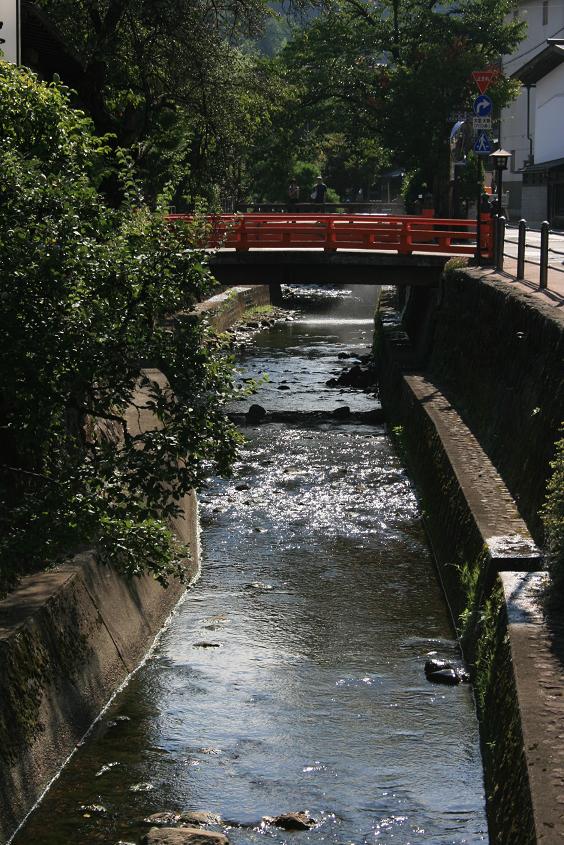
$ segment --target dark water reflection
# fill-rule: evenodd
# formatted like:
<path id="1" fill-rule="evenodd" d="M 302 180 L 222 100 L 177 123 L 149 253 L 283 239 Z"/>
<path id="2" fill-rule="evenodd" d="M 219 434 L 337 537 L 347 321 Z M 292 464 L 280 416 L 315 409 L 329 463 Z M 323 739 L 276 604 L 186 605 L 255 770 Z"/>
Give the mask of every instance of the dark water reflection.
<path id="1" fill-rule="evenodd" d="M 155 811 L 197 809 L 219 813 L 226 821 L 232 843 L 402 843 L 474 843 L 487 841 L 480 754 L 470 689 L 433 687 L 424 679 L 423 664 L 428 651 L 451 656 L 455 647 L 410 485 L 383 431 L 375 427 L 327 425 L 314 429 L 277 425 L 251 429 L 234 479 L 212 483 L 202 502 L 204 558 L 202 580 L 190 591 L 151 659 L 118 698 L 17 839 L 18 845 L 138 842 L 148 826 L 142 819 Z M 307 808 L 322 823 L 312 831 L 295 834 L 256 826 L 262 815 Z M 282 367 L 283 327 L 257 339 L 261 366 L 268 366 L 271 352 Z M 368 342 L 371 327 L 363 327 L 364 336 L 341 334 L 338 344 L 313 362 L 311 376 L 346 344 Z M 298 344 L 289 361 L 304 357 Z M 295 339 L 295 324 L 289 324 L 289 336 Z M 80 809 L 98 804 L 106 810 Z"/>

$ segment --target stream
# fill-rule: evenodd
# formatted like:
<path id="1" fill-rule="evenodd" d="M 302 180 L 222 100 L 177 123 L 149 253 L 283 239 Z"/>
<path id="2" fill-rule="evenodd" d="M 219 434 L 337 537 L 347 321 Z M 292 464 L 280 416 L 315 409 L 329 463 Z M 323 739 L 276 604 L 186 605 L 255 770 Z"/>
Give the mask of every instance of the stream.
<path id="1" fill-rule="evenodd" d="M 488 841 L 478 729 L 470 685 L 447 687 L 428 683 L 423 670 L 427 654 L 456 659 L 457 646 L 420 519 L 418 501 L 384 428 L 328 418 L 316 425 L 271 423 L 243 428 L 246 440 L 231 480 L 212 479 L 201 495 L 203 561 L 201 579 L 189 590 L 149 658 L 113 702 L 14 841 L 16 845 L 113 845 L 139 842 L 151 825 L 144 820 L 155 812 L 197 810 L 218 814 L 223 822 L 209 828 L 226 832 L 231 843 L 327 843 L 334 845 L 479 843 Z M 242 411 L 255 401 L 270 410 L 373 410 L 375 396 L 358 391 L 326 387 L 326 382 L 371 347 L 375 289 L 356 286 L 345 290 L 306 288 L 293 294 L 293 316 L 257 334 L 239 359 L 243 378 L 269 373 L 256 395 L 233 408 Z M 261 817 L 306 810 L 319 822 L 311 830 L 291 833 L 261 821 Z"/>

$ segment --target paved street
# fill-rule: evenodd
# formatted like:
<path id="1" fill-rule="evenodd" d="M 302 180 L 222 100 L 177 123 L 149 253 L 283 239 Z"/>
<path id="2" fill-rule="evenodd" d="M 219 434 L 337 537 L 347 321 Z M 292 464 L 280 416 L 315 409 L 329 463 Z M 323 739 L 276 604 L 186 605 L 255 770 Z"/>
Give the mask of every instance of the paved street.
<path id="1" fill-rule="evenodd" d="M 549 237 L 549 266 L 564 270 L 564 234 L 551 233 Z M 540 239 L 540 231 L 531 231 L 527 231 L 525 260 L 539 264 Z M 517 258 L 518 227 L 512 225 L 507 227 L 506 232 L 505 255 Z"/>
<path id="2" fill-rule="evenodd" d="M 546 303 L 560 308 L 564 308 L 564 234 L 551 233 L 549 237 L 549 258 L 548 283 L 547 290 L 539 290 L 539 271 L 540 231 L 527 231 L 525 262 L 525 279 L 514 283 L 520 287 Z M 515 281 L 517 266 L 517 253 L 518 231 L 517 226 L 508 226 L 506 230 L 506 239 L 504 253 L 504 270 L 503 275 Z"/>

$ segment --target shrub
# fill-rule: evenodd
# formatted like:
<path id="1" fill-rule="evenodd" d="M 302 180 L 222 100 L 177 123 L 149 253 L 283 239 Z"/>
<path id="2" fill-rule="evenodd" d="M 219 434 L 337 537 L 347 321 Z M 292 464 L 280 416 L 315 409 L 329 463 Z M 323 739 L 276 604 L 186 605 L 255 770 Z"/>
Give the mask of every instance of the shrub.
<path id="1" fill-rule="evenodd" d="M 541 511 L 545 533 L 545 545 L 549 568 L 555 588 L 560 596 L 564 582 L 564 437 L 555 443 L 555 456 L 551 463 L 552 473 L 547 485 L 547 493 L 545 503 Z"/>
<path id="2" fill-rule="evenodd" d="M 181 558 L 187 553 L 174 542 L 166 521 L 179 512 L 178 500 L 211 470 L 227 471 L 234 457 L 237 435 L 222 406 L 231 389 L 231 363 L 220 342 L 192 313 L 194 304 L 215 285 L 201 251 L 191 248 L 187 228 L 166 223 L 164 213 L 147 209 L 134 183 L 125 155 L 111 156 L 106 140 L 94 136 L 90 119 L 70 106 L 66 90 L 59 83 L 44 84 L 28 71 L 0 62 L 0 256 L 0 362 L 3 378 L 0 388 L 0 592 L 13 585 L 21 573 L 33 571 L 88 543 L 94 545 L 103 561 L 115 563 L 131 575 L 149 569 L 162 582 L 181 571 Z M 125 193 L 121 208 L 110 208 L 97 188 L 110 167 L 117 172 Z M 126 423 L 126 411 L 136 404 L 154 412 L 159 428 L 135 434 Z M 157 366 L 166 374 L 170 389 L 139 378 L 142 365 Z M 172 318 L 183 311 L 183 320 Z"/>

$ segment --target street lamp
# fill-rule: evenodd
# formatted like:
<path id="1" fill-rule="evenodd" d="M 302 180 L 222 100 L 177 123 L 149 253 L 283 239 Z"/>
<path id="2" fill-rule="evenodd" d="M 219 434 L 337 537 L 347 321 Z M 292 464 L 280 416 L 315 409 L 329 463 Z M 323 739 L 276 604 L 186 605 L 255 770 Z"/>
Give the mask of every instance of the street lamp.
<path id="1" fill-rule="evenodd" d="M 499 218 L 502 214 L 502 172 L 507 169 L 509 160 L 512 154 L 509 152 L 501 148 L 490 154 L 489 158 L 492 159 L 496 170 L 496 176 L 498 196 L 497 211 Z"/>

